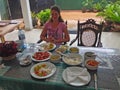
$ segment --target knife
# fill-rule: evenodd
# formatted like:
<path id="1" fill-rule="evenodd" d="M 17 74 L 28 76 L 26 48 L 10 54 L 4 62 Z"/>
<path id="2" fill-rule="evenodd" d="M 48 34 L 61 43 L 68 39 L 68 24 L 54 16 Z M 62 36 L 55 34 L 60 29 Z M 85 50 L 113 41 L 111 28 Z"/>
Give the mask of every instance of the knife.
<path id="1" fill-rule="evenodd" d="M 98 75 L 94 74 L 94 78 L 95 84 L 95 90 L 98 90 L 97 81 L 97 76 Z"/>

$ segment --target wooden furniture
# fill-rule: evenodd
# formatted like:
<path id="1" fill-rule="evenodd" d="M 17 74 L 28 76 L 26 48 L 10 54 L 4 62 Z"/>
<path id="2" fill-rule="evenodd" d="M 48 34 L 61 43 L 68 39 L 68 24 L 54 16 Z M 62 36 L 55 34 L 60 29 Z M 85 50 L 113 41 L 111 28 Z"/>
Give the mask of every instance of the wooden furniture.
<path id="1" fill-rule="evenodd" d="M 90 19 L 86 20 L 86 21 L 81 23 L 81 22 L 78 21 L 77 28 L 77 33 L 76 38 L 71 41 L 70 45 L 71 45 L 77 40 L 78 43 L 76 44 L 79 46 L 83 46 L 94 47 L 98 47 L 100 43 L 101 39 L 102 28 L 102 24 L 97 24 L 94 19 Z"/>
<path id="2" fill-rule="evenodd" d="M 22 29 L 21 28 L 25 25 L 20 25 L 23 23 L 23 19 L 17 19 L 13 20 L 4 20 L 4 22 L 8 23 L 8 25 L 2 26 L 0 26 L 0 34 L 1 42 L 4 42 L 5 40 L 4 35 L 6 35 L 6 34 L 11 32 L 16 28 Z"/>

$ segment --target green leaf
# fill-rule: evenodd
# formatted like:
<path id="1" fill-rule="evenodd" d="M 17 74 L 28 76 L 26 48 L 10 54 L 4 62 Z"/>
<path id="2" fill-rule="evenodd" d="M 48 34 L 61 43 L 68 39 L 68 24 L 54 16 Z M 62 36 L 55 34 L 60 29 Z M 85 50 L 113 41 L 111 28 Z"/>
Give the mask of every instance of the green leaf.
<path id="1" fill-rule="evenodd" d="M 116 3 L 111 3 L 106 6 L 104 10 L 98 13 L 97 16 L 101 16 L 102 17 L 106 20 L 108 20 L 116 23 L 120 23 L 120 2 L 114 2 Z"/>
<path id="2" fill-rule="evenodd" d="M 37 18 L 41 20 L 40 21 L 44 24 L 50 17 L 50 9 L 43 9 L 45 10 L 41 10 L 41 11 L 37 13 Z"/>

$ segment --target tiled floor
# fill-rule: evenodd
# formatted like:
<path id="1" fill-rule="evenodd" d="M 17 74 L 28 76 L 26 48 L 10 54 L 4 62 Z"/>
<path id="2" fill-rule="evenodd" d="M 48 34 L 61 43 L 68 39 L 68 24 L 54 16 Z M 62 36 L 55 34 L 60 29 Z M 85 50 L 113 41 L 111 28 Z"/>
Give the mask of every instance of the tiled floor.
<path id="1" fill-rule="evenodd" d="M 116 48 L 120 49 L 120 33 L 118 32 L 103 32 L 101 37 L 102 43 L 104 48 Z M 25 35 L 26 33 L 26 41 L 29 43 L 35 43 L 39 40 L 39 36 L 40 36 L 42 30 L 40 29 L 34 29 L 30 31 L 26 31 Z M 6 40 L 18 40 L 18 30 L 16 30 L 14 31 L 10 33 L 9 33 L 5 36 Z M 70 42 L 74 37 L 75 39 L 75 34 L 71 34 L 70 37 Z M 73 46 L 77 45 L 75 44 L 77 43 L 73 44 Z"/>

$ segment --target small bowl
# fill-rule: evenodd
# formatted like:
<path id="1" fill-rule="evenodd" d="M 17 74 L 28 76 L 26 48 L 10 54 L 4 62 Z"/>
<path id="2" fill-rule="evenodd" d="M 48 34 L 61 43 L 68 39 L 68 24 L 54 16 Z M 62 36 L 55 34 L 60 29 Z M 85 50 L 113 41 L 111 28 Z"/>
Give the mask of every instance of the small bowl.
<path id="1" fill-rule="evenodd" d="M 55 50 L 56 53 L 61 52 L 62 53 L 66 53 L 66 49 L 60 47 L 56 49 Z"/>
<path id="2" fill-rule="evenodd" d="M 79 53 L 79 49 L 76 47 L 70 47 L 69 50 L 70 53 Z"/>
<path id="3" fill-rule="evenodd" d="M 61 55 L 56 53 L 53 53 L 50 57 L 50 61 L 54 63 L 59 63 L 61 60 Z"/>
<path id="4" fill-rule="evenodd" d="M 20 58 L 19 59 L 19 64 L 23 66 L 27 66 L 31 64 L 32 63 L 31 56 L 29 55 L 25 55 Z"/>
<path id="5" fill-rule="evenodd" d="M 99 66 L 99 62 L 93 59 L 88 59 L 90 60 L 86 60 L 85 63 L 86 68 L 90 70 L 97 70 L 98 66 Z"/>

